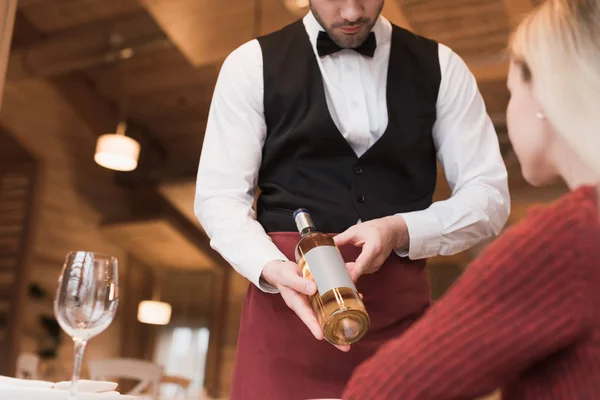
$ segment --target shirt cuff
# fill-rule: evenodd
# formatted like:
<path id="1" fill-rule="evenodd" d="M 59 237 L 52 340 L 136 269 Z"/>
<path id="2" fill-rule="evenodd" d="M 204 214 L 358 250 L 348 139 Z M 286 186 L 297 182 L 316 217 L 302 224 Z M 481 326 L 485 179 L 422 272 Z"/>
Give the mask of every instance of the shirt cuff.
<path id="1" fill-rule="evenodd" d="M 268 249 L 261 249 L 261 252 L 255 256 L 248 274 L 246 274 L 246 278 L 263 292 L 268 293 L 275 294 L 280 292 L 276 288 L 265 281 L 261 278 L 262 272 L 266 264 L 272 261 L 289 261 L 285 255 L 276 248 L 275 248 L 264 251 Z"/>
<path id="2" fill-rule="evenodd" d="M 443 227 L 439 219 L 436 214 L 429 210 L 422 210 L 413 212 L 396 214 L 403 217 L 407 227 L 409 238 L 409 249 L 395 249 L 397 256 L 404 257 L 408 256 L 411 260 L 415 260 L 433 257 L 438 255 L 440 251 Z"/>

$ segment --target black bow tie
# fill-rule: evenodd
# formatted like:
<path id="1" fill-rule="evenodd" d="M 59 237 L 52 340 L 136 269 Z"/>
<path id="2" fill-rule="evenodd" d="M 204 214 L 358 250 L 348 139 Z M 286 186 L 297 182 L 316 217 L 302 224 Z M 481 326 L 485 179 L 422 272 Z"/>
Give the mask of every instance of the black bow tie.
<path id="1" fill-rule="evenodd" d="M 317 40 L 317 50 L 320 57 L 330 55 L 342 50 L 344 49 L 337 45 L 330 37 L 326 32 L 320 30 Z M 355 48 L 351 48 L 351 50 L 354 50 L 363 55 L 372 58 L 374 55 L 377 44 L 374 32 L 370 32 L 370 33 L 366 40 L 359 46 Z"/>

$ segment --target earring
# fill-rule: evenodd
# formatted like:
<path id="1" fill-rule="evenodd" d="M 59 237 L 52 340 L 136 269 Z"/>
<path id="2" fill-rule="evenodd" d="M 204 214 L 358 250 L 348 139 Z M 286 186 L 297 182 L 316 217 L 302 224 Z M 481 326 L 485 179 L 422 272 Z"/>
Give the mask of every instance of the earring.
<path id="1" fill-rule="evenodd" d="M 536 114 L 536 118 L 538 118 L 540 120 L 546 120 L 546 116 L 541 112 L 537 112 Z"/>

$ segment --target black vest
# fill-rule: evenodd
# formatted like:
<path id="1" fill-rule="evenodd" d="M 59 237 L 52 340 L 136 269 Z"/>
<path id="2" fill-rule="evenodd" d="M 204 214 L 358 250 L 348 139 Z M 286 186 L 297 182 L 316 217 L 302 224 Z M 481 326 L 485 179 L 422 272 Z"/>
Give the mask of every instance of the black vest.
<path id="1" fill-rule="evenodd" d="M 284 232 L 297 231 L 291 214 L 298 208 L 306 208 L 311 214 L 318 230 L 336 234 L 355 224 L 359 219 L 365 221 L 399 213 L 426 209 L 431 205 L 436 181 L 436 153 L 432 136 L 432 128 L 436 118 L 436 105 L 441 78 L 437 43 L 393 25 L 387 84 L 387 104 L 389 121 L 384 135 L 359 158 L 337 128 L 328 109 L 322 77 L 311 43 L 301 20 L 268 35 L 258 38 L 263 53 L 264 91 L 264 111 L 267 129 L 258 181 L 261 192 L 257 202 L 257 218 L 267 232 Z"/>

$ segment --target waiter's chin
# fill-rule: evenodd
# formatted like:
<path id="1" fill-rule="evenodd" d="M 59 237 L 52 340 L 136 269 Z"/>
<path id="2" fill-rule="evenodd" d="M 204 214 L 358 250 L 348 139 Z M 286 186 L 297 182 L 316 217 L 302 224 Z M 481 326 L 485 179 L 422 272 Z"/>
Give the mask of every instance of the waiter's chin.
<path id="1" fill-rule="evenodd" d="M 334 36 L 334 40 L 338 46 L 345 48 L 355 48 L 361 45 L 365 41 L 367 37 L 370 32 L 365 25 L 354 27 L 343 27 L 337 28 Z"/>

